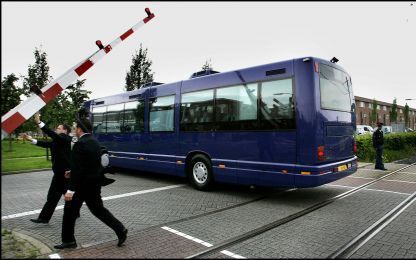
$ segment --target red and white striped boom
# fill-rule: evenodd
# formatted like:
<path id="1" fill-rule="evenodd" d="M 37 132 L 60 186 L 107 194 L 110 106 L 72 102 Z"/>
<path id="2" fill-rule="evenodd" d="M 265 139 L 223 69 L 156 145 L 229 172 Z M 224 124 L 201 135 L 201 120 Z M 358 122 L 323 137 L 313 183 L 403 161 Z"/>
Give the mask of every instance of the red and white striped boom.
<path id="1" fill-rule="evenodd" d="M 82 75 L 115 47 L 135 32 L 141 27 L 152 19 L 154 15 L 147 7 L 146 9 L 147 17 L 140 21 L 124 33 L 118 37 L 105 47 L 98 39 L 95 44 L 100 48 L 96 52 L 70 69 L 65 73 L 44 87 L 37 93 L 33 93 L 24 101 L 4 115 L 3 114 L 1 123 L 2 131 L 2 139 L 6 135 L 11 133 L 18 127 L 58 95 L 71 84 L 73 83 Z"/>

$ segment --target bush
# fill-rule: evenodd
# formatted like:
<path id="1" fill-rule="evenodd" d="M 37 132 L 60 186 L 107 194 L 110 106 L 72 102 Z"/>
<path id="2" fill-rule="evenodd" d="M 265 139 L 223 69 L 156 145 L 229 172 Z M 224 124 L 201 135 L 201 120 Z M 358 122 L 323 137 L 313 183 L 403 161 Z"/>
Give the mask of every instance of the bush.
<path id="1" fill-rule="evenodd" d="M 384 135 L 383 158 L 383 162 L 389 162 L 400 159 L 406 158 L 413 155 L 416 155 L 416 132 L 411 132 L 409 133 L 393 133 Z M 357 149 L 357 155 L 360 161 L 365 161 L 374 162 L 375 158 L 375 150 L 372 144 L 372 135 L 366 134 L 368 135 L 361 135 L 356 137 Z"/>

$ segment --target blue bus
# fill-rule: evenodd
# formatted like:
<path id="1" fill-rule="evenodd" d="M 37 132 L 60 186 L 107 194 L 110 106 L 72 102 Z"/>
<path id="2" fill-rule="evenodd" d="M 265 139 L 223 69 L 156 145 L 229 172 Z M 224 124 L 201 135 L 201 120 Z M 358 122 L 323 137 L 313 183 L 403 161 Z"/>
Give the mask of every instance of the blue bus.
<path id="1" fill-rule="evenodd" d="M 153 83 L 143 85 L 139 89 L 85 102 L 84 107 L 89 113 L 89 118 L 92 122 L 94 135 L 110 151 L 110 163 L 112 167 L 154 172 L 187 177 L 195 188 L 206 191 L 215 182 L 281 187 L 313 187 L 334 181 L 354 173 L 357 169 L 356 145 L 354 135 L 356 126 L 355 107 L 351 78 L 347 72 L 335 63 L 313 57 L 306 57 L 220 73 L 210 70 L 194 73 L 189 79 L 169 84 Z"/>

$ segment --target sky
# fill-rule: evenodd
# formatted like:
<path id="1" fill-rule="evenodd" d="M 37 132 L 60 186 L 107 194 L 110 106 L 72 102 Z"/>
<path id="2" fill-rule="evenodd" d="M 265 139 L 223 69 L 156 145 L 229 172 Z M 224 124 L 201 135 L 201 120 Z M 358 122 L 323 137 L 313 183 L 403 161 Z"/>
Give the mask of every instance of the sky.
<path id="1" fill-rule="evenodd" d="M 85 89 L 92 91 L 91 99 L 117 94 L 124 91 L 126 73 L 131 65 L 132 56 L 141 44 L 148 49 L 148 56 L 153 62 L 154 81 L 168 83 L 188 79 L 193 72 L 199 71 L 206 61 L 210 60 L 214 70 L 225 72 L 289 59 L 312 56 L 329 60 L 334 56 L 339 59 L 338 64 L 351 74 L 355 95 L 391 103 L 396 96 L 398 105 L 408 104 L 416 109 L 416 2 L 154 2 L 1 2 L 1 72 L 2 80 L 7 74 L 27 75 L 27 66 L 35 61 L 33 53 L 37 46 L 46 52 L 51 75 L 55 78 L 96 51 L 95 40 L 101 40 L 105 46 L 146 16 L 144 8 L 149 7 L 156 17 L 114 49 L 80 78 L 85 80 Z"/>

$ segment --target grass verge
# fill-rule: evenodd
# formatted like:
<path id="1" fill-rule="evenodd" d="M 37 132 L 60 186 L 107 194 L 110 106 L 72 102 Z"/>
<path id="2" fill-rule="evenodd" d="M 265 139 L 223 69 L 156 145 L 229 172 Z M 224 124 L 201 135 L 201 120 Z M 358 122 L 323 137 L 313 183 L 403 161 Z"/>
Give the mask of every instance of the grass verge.
<path id="1" fill-rule="evenodd" d="M 51 168 L 52 166 L 51 161 L 47 161 L 45 156 L 41 158 L 36 158 L 14 159 L 8 160 L 3 159 L 2 161 L 1 170 L 2 173 L 7 172 L 18 171 L 23 170 L 40 169 Z"/>

